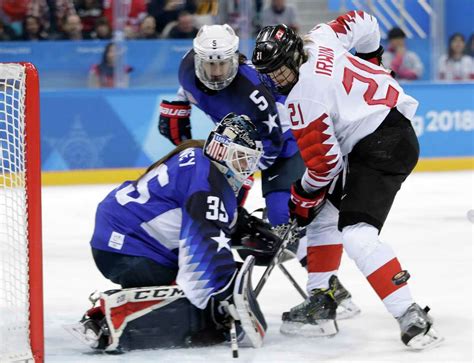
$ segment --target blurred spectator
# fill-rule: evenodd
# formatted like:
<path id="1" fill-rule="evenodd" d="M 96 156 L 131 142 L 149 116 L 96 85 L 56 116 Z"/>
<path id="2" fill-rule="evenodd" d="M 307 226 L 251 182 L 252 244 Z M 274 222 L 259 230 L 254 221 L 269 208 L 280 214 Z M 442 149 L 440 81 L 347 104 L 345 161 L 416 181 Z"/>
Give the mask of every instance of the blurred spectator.
<path id="1" fill-rule="evenodd" d="M 88 33 L 92 33 L 95 29 L 97 20 L 102 17 L 102 11 L 103 13 L 101 2 L 100 0 L 78 0 L 76 3 L 76 7 L 77 13 L 81 20 L 83 27 L 83 32 Z"/>
<path id="2" fill-rule="evenodd" d="M 465 80 L 474 79 L 472 60 L 471 56 L 465 54 L 466 47 L 464 35 L 456 33 L 450 36 L 447 54 L 441 56 L 438 66 L 439 78 L 443 80 Z"/>
<path id="3" fill-rule="evenodd" d="M 134 39 L 136 39 L 138 35 L 136 31 L 133 28 L 133 27 L 129 25 L 125 25 L 124 30 L 124 35 L 125 39 L 129 40 Z"/>
<path id="4" fill-rule="evenodd" d="M 194 38 L 197 34 L 198 30 L 194 25 L 194 19 L 193 15 L 186 11 L 182 11 L 178 17 L 177 24 L 171 28 L 168 34 L 167 38 L 180 39 L 190 39 Z"/>
<path id="5" fill-rule="evenodd" d="M 297 32 L 299 31 L 299 26 L 297 18 L 296 9 L 293 5 L 287 5 L 285 0 L 271 0 L 270 6 L 264 8 L 262 12 L 261 17 L 262 26 L 281 24 L 281 23 L 285 24 Z"/>
<path id="6" fill-rule="evenodd" d="M 470 37 L 467 46 L 467 54 L 471 56 L 473 59 L 474 62 L 474 32 Z"/>
<path id="7" fill-rule="evenodd" d="M 94 88 L 109 88 L 114 87 L 114 75 L 115 67 L 116 51 L 116 47 L 114 43 L 109 43 L 105 48 L 102 57 L 101 63 L 93 65 L 89 73 L 89 87 Z M 124 86 L 128 86 L 129 80 L 129 74 L 133 69 L 127 65 L 124 69 L 125 82 Z"/>
<path id="8" fill-rule="evenodd" d="M 103 17 L 97 19 L 95 23 L 94 30 L 90 33 L 90 37 L 91 39 L 104 40 L 108 40 L 112 38 L 112 30 L 107 18 Z"/>
<path id="9" fill-rule="evenodd" d="M 88 39 L 87 35 L 83 33 L 82 29 L 83 29 L 81 20 L 77 14 L 65 16 L 62 23 L 62 27 L 63 31 L 56 36 L 49 37 L 54 40 L 81 40 Z"/>
<path id="10" fill-rule="evenodd" d="M 397 79 L 415 80 L 421 77 L 423 70 L 423 66 L 418 55 L 411 51 L 407 50 L 405 43 L 406 36 L 402 29 L 395 27 L 388 32 L 388 47 L 383 56 L 383 64 L 393 70 L 396 74 Z"/>
<path id="11" fill-rule="evenodd" d="M 156 21 L 154 17 L 150 15 L 148 15 L 142 20 L 137 38 L 140 39 L 157 39 L 159 36 L 157 32 L 156 31 Z"/>
<path id="12" fill-rule="evenodd" d="M 8 25 L 3 23 L 2 19 L 1 21 L 0 19 L 0 41 L 9 41 L 14 40 L 16 39 L 16 35 L 12 28 Z"/>
<path id="13" fill-rule="evenodd" d="M 5 17 L 4 19 L 2 15 L 2 17 L 5 22 L 15 22 L 19 21 L 23 22 L 28 10 L 28 5 L 31 0 L 0 0 L 0 11 Z"/>
<path id="14" fill-rule="evenodd" d="M 48 40 L 48 35 L 43 29 L 42 25 L 39 18 L 32 16 L 26 16 L 23 22 L 22 33 L 19 40 L 31 41 L 44 40 Z"/>
<path id="15" fill-rule="evenodd" d="M 147 6 L 148 0 L 119 0 L 122 5 L 126 7 L 124 10 L 127 15 L 127 18 L 125 22 L 125 27 L 130 26 L 133 33 L 139 33 L 139 26 L 142 20 L 147 14 Z M 104 16 L 106 16 L 113 30 L 115 29 L 113 12 L 114 4 L 114 0 L 103 0 L 103 10 Z"/>
<path id="16" fill-rule="evenodd" d="M 150 0 L 148 6 L 148 13 L 154 16 L 157 21 L 157 32 L 161 33 L 167 24 L 178 19 L 178 16 L 181 11 L 187 11 L 194 14 L 197 8 L 196 4 L 194 0 Z"/>
<path id="17" fill-rule="evenodd" d="M 53 33 L 62 31 L 61 27 L 63 23 L 62 21 L 66 16 L 73 15 L 77 15 L 72 0 L 30 0 L 27 14 L 39 18 L 43 27 L 50 35 Z"/>

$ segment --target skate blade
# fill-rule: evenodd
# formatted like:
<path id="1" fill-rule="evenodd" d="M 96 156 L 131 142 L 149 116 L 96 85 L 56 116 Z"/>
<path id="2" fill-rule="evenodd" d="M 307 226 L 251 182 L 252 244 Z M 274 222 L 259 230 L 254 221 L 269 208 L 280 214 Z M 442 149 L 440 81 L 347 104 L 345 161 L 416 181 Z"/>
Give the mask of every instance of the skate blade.
<path id="1" fill-rule="evenodd" d="M 283 322 L 280 329 L 280 332 L 285 335 L 295 336 L 314 337 L 328 337 L 333 336 L 338 333 L 338 328 L 337 324 L 335 320 L 318 320 L 318 324 L 307 324 L 296 322 Z"/>
<path id="2" fill-rule="evenodd" d="M 62 326 L 63 328 L 73 336 L 84 344 L 93 349 L 97 348 L 99 339 L 100 337 L 96 335 L 93 331 L 89 329 L 85 329 L 84 325 L 79 322 L 72 324 L 66 324 Z"/>
<path id="3" fill-rule="evenodd" d="M 414 337 L 409 341 L 407 345 L 409 349 L 415 351 L 428 350 L 436 347 L 444 341 L 444 337 L 440 336 L 432 326 L 426 334 L 420 334 Z"/>
<path id="4" fill-rule="evenodd" d="M 352 301 L 351 297 L 340 302 L 338 306 L 336 311 L 337 315 L 336 319 L 339 320 L 349 319 L 361 313 L 361 309 Z"/>

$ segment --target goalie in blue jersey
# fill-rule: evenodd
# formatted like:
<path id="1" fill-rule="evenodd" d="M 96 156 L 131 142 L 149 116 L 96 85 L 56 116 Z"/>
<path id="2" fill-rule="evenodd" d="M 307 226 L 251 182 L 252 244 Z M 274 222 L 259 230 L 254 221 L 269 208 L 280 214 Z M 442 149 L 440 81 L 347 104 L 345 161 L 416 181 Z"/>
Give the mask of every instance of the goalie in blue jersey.
<path id="1" fill-rule="evenodd" d="M 91 241 L 93 257 L 98 268 L 105 277 L 121 286 L 122 290 L 111 290 L 90 298 L 95 305 L 70 331 L 93 348 L 113 351 L 208 344 L 224 341 L 229 329 L 233 327 L 244 336 L 250 346 L 259 347 L 265 334 L 266 324 L 250 284 L 250 276 L 253 265 L 253 257 L 249 256 L 239 270 L 231 252 L 230 237 L 237 220 L 237 195 L 244 181 L 257 170 L 262 154 L 262 144 L 255 127 L 248 117 L 230 114 L 221 119 L 206 141 L 192 140 L 182 143 L 167 155 L 150 166 L 138 180 L 125 182 L 107 195 L 97 208 L 94 232 Z"/>

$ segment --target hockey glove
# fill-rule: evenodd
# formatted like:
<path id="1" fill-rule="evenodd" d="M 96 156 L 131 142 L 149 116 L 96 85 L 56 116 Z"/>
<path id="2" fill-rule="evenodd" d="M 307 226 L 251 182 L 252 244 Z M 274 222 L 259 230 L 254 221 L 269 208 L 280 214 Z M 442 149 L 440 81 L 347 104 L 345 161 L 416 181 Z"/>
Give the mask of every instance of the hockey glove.
<path id="1" fill-rule="evenodd" d="M 308 192 L 304 190 L 301 184 L 301 178 L 291 185 L 291 196 L 288 203 L 289 207 L 290 217 L 292 219 L 296 219 L 298 226 L 304 227 L 310 224 L 323 208 L 326 198 L 326 187 L 313 192 Z"/>
<path id="2" fill-rule="evenodd" d="M 183 141 L 192 138 L 191 133 L 191 126 L 190 121 L 191 107 L 189 101 L 169 101 L 163 100 L 160 105 L 160 115 L 158 127 L 160 133 L 171 141 L 174 145 L 178 145 Z"/>
<path id="3" fill-rule="evenodd" d="M 372 52 L 368 53 L 360 53 L 356 52 L 355 55 L 356 56 L 369 62 L 379 66 L 382 65 L 382 56 L 384 52 L 384 48 L 381 44 L 378 49 Z"/>

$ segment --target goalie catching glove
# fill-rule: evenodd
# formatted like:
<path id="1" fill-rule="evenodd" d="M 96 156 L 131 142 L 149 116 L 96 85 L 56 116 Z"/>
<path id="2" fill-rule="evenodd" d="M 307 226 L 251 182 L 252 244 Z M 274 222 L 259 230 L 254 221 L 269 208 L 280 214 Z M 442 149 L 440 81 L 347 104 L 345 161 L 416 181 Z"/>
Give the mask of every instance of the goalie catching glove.
<path id="1" fill-rule="evenodd" d="M 158 127 L 160 133 L 171 141 L 175 145 L 177 145 L 184 141 L 192 138 L 191 131 L 190 117 L 191 113 L 191 107 L 189 101 L 169 101 L 163 100 L 160 105 L 160 115 Z"/>
<path id="2" fill-rule="evenodd" d="M 288 203 L 289 207 L 290 217 L 292 219 L 296 219 L 298 226 L 303 227 L 309 225 L 320 212 L 325 204 L 326 196 L 326 187 L 313 192 L 308 192 L 304 190 L 301 184 L 301 178 L 291 185 L 291 196 Z"/>

